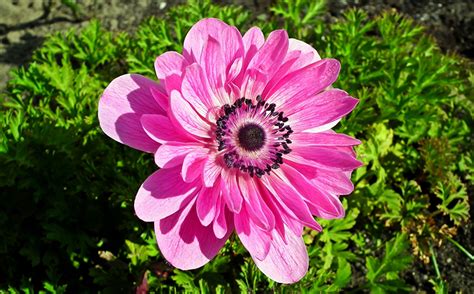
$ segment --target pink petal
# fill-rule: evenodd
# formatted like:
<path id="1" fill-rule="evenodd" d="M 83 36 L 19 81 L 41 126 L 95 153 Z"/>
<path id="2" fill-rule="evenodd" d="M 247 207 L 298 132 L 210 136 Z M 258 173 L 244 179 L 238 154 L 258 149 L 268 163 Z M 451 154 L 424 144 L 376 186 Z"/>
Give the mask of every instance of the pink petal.
<path id="1" fill-rule="evenodd" d="M 243 62 L 243 58 L 241 57 L 237 58 L 236 58 L 232 64 L 227 72 L 226 82 L 226 86 L 230 86 L 241 72 L 242 72 Z"/>
<path id="2" fill-rule="evenodd" d="M 310 146 L 304 146 L 300 147 L 295 145 L 291 154 L 288 155 L 288 159 L 295 162 L 310 165 L 318 168 L 336 171 L 351 171 L 363 165 L 360 161 L 356 160 L 352 153 L 343 152 L 334 148 Z"/>
<path id="3" fill-rule="evenodd" d="M 248 68 L 251 69 L 257 70 L 262 73 L 270 76 L 277 71 L 278 67 L 283 61 L 283 59 L 286 54 L 288 47 L 288 36 L 286 31 L 282 30 L 277 30 L 270 33 L 266 41 L 250 62 Z"/>
<path id="4" fill-rule="evenodd" d="M 165 88 L 164 87 L 161 83 L 159 83 L 157 88 L 150 88 L 152 95 L 157 103 L 163 110 L 167 110 L 169 106 L 169 98 Z"/>
<path id="5" fill-rule="evenodd" d="M 246 73 L 244 76 L 244 81 L 242 87 L 243 96 L 253 99 L 258 95 L 261 95 L 268 81 L 270 81 L 274 74 L 277 71 L 285 56 L 288 48 L 288 36 L 285 30 L 277 30 L 272 32 L 271 32 L 263 46 L 258 51 L 249 63 Z"/>
<path id="6" fill-rule="evenodd" d="M 188 153 L 183 160 L 182 171 L 181 170 L 182 177 L 185 182 L 192 182 L 203 174 L 203 166 L 207 158 L 207 154 L 204 148 L 196 152 Z"/>
<path id="7" fill-rule="evenodd" d="M 302 103 L 308 103 L 308 100 L 332 84 L 337 78 L 340 67 L 340 63 L 334 59 L 323 59 L 291 73 L 287 75 L 270 88 L 267 87 L 263 93 L 262 97 L 267 99 L 269 103 L 274 103 L 285 106 L 285 114 L 290 115 L 299 109 L 295 107 Z"/>
<path id="8" fill-rule="evenodd" d="M 191 106 L 188 102 L 186 102 L 179 92 L 173 91 L 171 94 L 171 108 L 173 115 L 178 123 L 189 133 L 203 138 L 210 138 L 210 125 L 201 117 L 198 114 Z"/>
<path id="9" fill-rule="evenodd" d="M 164 53 L 156 58 L 155 63 L 155 69 L 158 79 L 161 80 L 173 75 L 181 76 L 184 69 L 188 64 L 182 55 L 178 53 L 173 51 L 169 51 Z"/>
<path id="10" fill-rule="evenodd" d="M 327 219 L 340 218 L 344 216 L 344 210 L 337 196 L 335 199 L 328 194 L 322 191 L 303 175 L 289 165 L 282 165 L 281 168 L 288 182 L 295 188 L 308 204 L 312 213 L 320 217 Z"/>
<path id="11" fill-rule="evenodd" d="M 273 231 L 271 246 L 269 251 L 265 259 L 261 260 L 254 258 L 254 260 L 258 268 L 266 275 L 277 282 L 288 284 L 296 282 L 303 278 L 307 271 L 309 266 L 309 260 L 305 245 L 301 236 L 297 236 L 290 230 L 286 227 L 285 232 L 287 242 L 285 243 L 279 234 Z"/>
<path id="12" fill-rule="evenodd" d="M 179 91 L 181 87 L 182 81 L 182 76 L 176 75 L 171 75 L 164 78 L 166 79 L 160 80 L 160 85 L 163 85 L 164 89 L 166 90 L 167 96 L 170 96 L 171 94 L 174 90 Z"/>
<path id="13" fill-rule="evenodd" d="M 149 79 L 139 75 L 123 75 L 113 80 L 106 88 L 99 102 L 98 116 L 101 128 L 108 136 L 119 142 L 139 150 L 147 152 L 155 152 L 160 144 L 151 139 L 143 129 L 140 120 L 141 115 L 146 114 L 165 114 L 164 110 L 157 104 L 150 90 L 156 88 L 157 92 L 159 87 L 157 83 Z"/>
<path id="14" fill-rule="evenodd" d="M 269 208 L 273 215 L 275 219 L 275 230 L 279 233 L 281 237 L 285 240 L 285 222 L 287 218 L 283 219 L 286 215 L 285 211 L 275 198 L 272 193 L 272 192 L 267 189 L 260 179 L 259 181 L 254 181 L 255 186 L 256 186 L 262 200 Z"/>
<path id="15" fill-rule="evenodd" d="M 202 187 L 197 199 L 196 204 L 196 208 L 198 217 L 201 222 L 204 226 L 208 226 L 215 218 L 217 211 L 218 213 L 217 205 L 222 205 L 218 201 L 220 194 L 220 187 L 212 187 L 210 188 Z"/>
<path id="16" fill-rule="evenodd" d="M 305 225 L 315 230 L 321 231 L 322 229 L 320 225 L 314 220 L 308 207 L 299 194 L 289 183 L 284 182 L 276 176 L 271 176 L 269 177 L 262 177 L 262 181 L 269 191 L 273 194 L 274 198 L 278 200 L 278 202 L 283 208 L 286 213 L 293 218 L 299 221 Z"/>
<path id="17" fill-rule="evenodd" d="M 338 196 L 334 195 L 323 189 L 319 187 L 317 183 L 313 182 L 315 188 L 315 193 L 322 196 L 329 201 L 336 210 L 337 211 L 329 211 L 321 205 L 312 205 L 312 211 L 317 217 L 325 219 L 343 218 L 345 215 L 345 211 L 343 206 Z"/>
<path id="18" fill-rule="evenodd" d="M 186 71 L 183 80 L 181 90 L 183 96 L 185 100 L 189 102 L 194 109 L 203 117 L 208 118 L 209 110 L 213 108 L 216 105 L 218 105 L 218 101 L 213 101 L 212 97 L 210 93 L 208 82 L 206 75 L 204 71 L 199 64 L 192 64 L 186 68 Z"/>
<path id="19" fill-rule="evenodd" d="M 361 142 L 358 140 L 344 134 L 330 133 L 296 133 L 291 135 L 291 139 L 295 145 L 308 146 L 308 145 L 315 146 L 350 146 L 359 145 Z"/>
<path id="20" fill-rule="evenodd" d="M 225 69 L 228 69 L 235 59 L 239 58 L 243 58 L 244 54 L 244 46 L 241 33 L 238 29 L 232 26 L 229 26 L 224 30 L 220 36 L 220 39 L 216 39 L 220 45 L 223 50 L 223 55 L 224 59 Z"/>
<path id="21" fill-rule="evenodd" d="M 204 165 L 203 172 L 203 179 L 205 187 L 213 187 L 213 186 L 217 179 L 221 174 L 223 170 L 222 166 L 217 163 L 216 160 L 217 160 L 216 155 L 210 155 Z"/>
<path id="22" fill-rule="evenodd" d="M 235 173 L 227 169 L 223 169 L 222 174 L 221 187 L 223 198 L 231 212 L 237 213 L 241 211 L 243 201 L 241 193 L 237 182 L 237 178 Z"/>
<path id="23" fill-rule="evenodd" d="M 169 142 L 191 142 L 196 140 L 190 136 L 179 127 L 177 127 L 172 123 L 168 117 L 162 115 L 150 114 L 143 114 L 140 120 L 143 128 L 149 137 L 158 142 L 162 144 Z"/>
<path id="24" fill-rule="evenodd" d="M 216 237 L 220 239 L 225 237 L 225 239 L 227 239 L 229 234 L 232 232 L 234 226 L 233 222 L 232 213 L 227 210 L 229 209 L 227 209 L 224 201 L 220 201 L 220 207 L 218 204 L 218 210 L 216 213 L 216 217 L 213 223 L 213 224 L 212 228 Z"/>
<path id="25" fill-rule="evenodd" d="M 201 267 L 211 260 L 215 256 L 225 243 L 233 229 L 228 230 L 227 234 L 221 238 L 216 238 L 213 229 L 209 227 L 202 226 L 196 214 L 194 202 L 191 202 L 187 207 L 165 219 L 155 222 L 155 229 L 158 246 L 162 255 L 174 266 L 180 269 L 185 270 L 195 269 Z"/>
<path id="26" fill-rule="evenodd" d="M 289 44 L 288 53 L 290 53 L 294 51 L 298 51 L 301 53 L 300 57 L 298 61 L 294 66 L 294 70 L 301 68 L 318 61 L 321 60 L 321 59 L 317 51 L 310 45 L 300 40 L 294 39 L 295 38 L 290 38 L 289 40 Z"/>
<path id="27" fill-rule="evenodd" d="M 337 121 L 352 111 L 358 103 L 358 100 L 351 97 L 346 98 L 342 98 L 334 102 L 321 105 L 308 105 L 294 114 L 289 116 L 292 128 L 295 132 L 309 130 L 313 129 L 313 133 L 315 128 Z"/>
<path id="28" fill-rule="evenodd" d="M 268 231 L 273 230 L 275 226 L 275 216 L 271 210 L 265 202 L 260 195 L 260 191 L 254 181 L 250 176 L 240 176 L 238 182 L 240 190 L 247 208 L 248 213 L 253 222 L 262 229 Z"/>
<path id="29" fill-rule="evenodd" d="M 184 183 L 180 175 L 180 167 L 174 167 L 176 168 L 160 169 L 147 178 L 140 188 L 136 196 L 134 203 L 135 212 L 140 219 L 144 221 L 154 221 L 165 218 L 173 214 L 183 207 L 196 195 L 197 189 L 196 183 Z"/>
<path id="30" fill-rule="evenodd" d="M 352 193 L 354 189 L 354 186 L 351 180 L 351 172 L 340 172 L 334 171 L 322 170 L 317 172 L 316 176 L 311 180 L 324 191 L 327 191 L 333 194 L 338 195 L 348 195 Z"/>
<path id="31" fill-rule="evenodd" d="M 220 20 L 212 18 L 205 18 L 194 24 L 186 36 L 184 42 L 183 51 L 185 52 L 185 56 L 189 62 L 189 63 L 193 63 L 195 61 L 200 61 L 201 54 L 205 44 L 209 36 L 218 39 L 222 31 L 229 27 L 227 24 Z"/>
<path id="32" fill-rule="evenodd" d="M 220 20 L 211 18 L 206 18 L 195 24 L 190 30 L 184 40 L 184 57 L 191 63 L 197 60 L 199 64 L 202 64 L 204 47 L 210 37 L 216 40 L 222 47 L 226 49 L 223 55 L 225 67 L 229 66 L 235 58 L 241 56 L 243 53 L 243 48 L 242 37 L 237 29 L 228 25 Z"/>
<path id="33" fill-rule="evenodd" d="M 264 92 L 263 96 L 265 97 L 266 93 L 265 92 L 271 89 L 275 85 L 279 82 L 286 79 L 289 74 L 316 62 L 321 59 L 315 49 L 310 46 L 302 41 L 289 38 L 289 44 L 288 51 L 281 66 L 270 82 L 268 84 Z"/>
<path id="34" fill-rule="evenodd" d="M 167 168 L 172 167 L 179 165 L 183 163 L 185 157 L 190 153 L 198 153 L 202 152 L 202 146 L 192 143 L 169 142 L 159 147 L 155 154 L 155 162 L 158 166 L 162 168 L 167 167 Z"/>
<path id="35" fill-rule="evenodd" d="M 209 87 L 213 94 L 212 95 L 217 99 L 218 103 L 217 105 L 222 105 L 232 103 L 229 98 L 224 88 L 225 80 L 227 75 L 226 70 L 226 62 L 224 58 L 224 52 L 227 51 L 223 49 L 216 39 L 209 37 L 205 45 L 204 51 L 202 53 L 202 58 L 201 63 L 206 73 L 206 75 L 209 85 Z"/>
<path id="36" fill-rule="evenodd" d="M 242 38 L 244 47 L 244 51 L 245 51 L 243 59 L 241 62 L 241 67 L 239 75 L 233 80 L 233 83 L 240 88 L 241 87 L 245 72 L 250 62 L 258 51 L 263 45 L 265 41 L 264 35 L 261 30 L 257 27 L 253 27 L 248 30 Z"/>
<path id="37" fill-rule="evenodd" d="M 254 259 L 263 260 L 267 255 L 270 249 L 271 237 L 271 233 L 266 232 L 261 230 L 258 226 L 256 226 L 252 219 L 247 212 L 246 208 L 244 207 L 239 214 L 234 214 L 234 222 L 236 231 L 242 243 L 249 252 Z"/>
<path id="38" fill-rule="evenodd" d="M 260 49 L 263 45 L 265 41 L 264 35 L 260 29 L 260 28 L 256 27 L 252 27 L 245 33 L 242 39 L 243 39 L 244 48 L 246 53 L 245 57 L 246 59 L 250 59 L 254 56 L 258 49 Z"/>

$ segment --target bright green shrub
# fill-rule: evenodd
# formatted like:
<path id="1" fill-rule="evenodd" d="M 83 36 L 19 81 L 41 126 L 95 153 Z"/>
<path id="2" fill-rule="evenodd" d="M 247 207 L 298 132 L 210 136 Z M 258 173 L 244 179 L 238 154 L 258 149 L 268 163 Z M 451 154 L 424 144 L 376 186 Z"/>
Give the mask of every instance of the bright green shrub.
<path id="1" fill-rule="evenodd" d="M 28 292 L 43 289 L 50 292 L 130 292 L 146 278 L 151 289 L 197 292 L 263 291 L 332 292 L 343 290 L 369 290 L 375 293 L 410 291 L 411 287 L 429 289 L 430 285 L 411 285 L 404 281 L 403 273 L 420 259 L 429 263 L 432 252 L 454 237 L 457 228 L 470 220 L 467 187 L 472 187 L 473 118 L 472 87 L 473 82 L 472 65 L 460 57 L 442 54 L 431 38 L 409 20 L 389 11 L 371 21 L 363 11 L 348 10 L 342 19 L 330 24 L 323 23 L 324 2 L 280 0 L 271 10 L 271 15 L 255 17 L 241 7 L 212 5 L 209 1 L 191 1 L 188 5 L 172 8 L 164 19 L 151 18 L 143 23 L 133 35 L 109 33 L 93 20 L 82 32 L 72 31 L 51 36 L 35 54 L 31 63 L 14 71 L 7 88 L 0 116 L 0 201 L 0 289 Z M 335 86 L 345 89 L 361 101 L 353 113 L 339 124 L 339 130 L 354 135 L 364 142 L 357 150 L 360 158 L 366 165 L 353 174 L 357 190 L 343 202 L 348 209 L 344 219 L 321 222 L 325 230 L 321 233 L 309 232 L 304 236 L 311 259 L 309 273 L 300 283 L 290 286 L 281 286 L 269 280 L 259 272 L 236 237 L 231 238 L 218 256 L 202 269 L 186 272 L 172 269 L 160 255 L 153 238 L 152 227 L 133 216 L 133 199 L 140 184 L 155 168 L 152 158 L 118 144 L 107 138 L 98 127 L 97 104 L 102 91 L 113 78 L 128 72 L 140 73 L 154 78 L 153 61 L 157 55 L 170 50 L 180 51 L 186 31 L 199 19 L 212 16 L 220 18 L 244 31 L 254 24 L 268 31 L 284 26 L 292 36 L 313 44 L 322 57 L 336 57 L 342 62 L 342 71 Z M 437 290 L 446 287 L 437 267 L 432 273 L 432 283 Z"/>

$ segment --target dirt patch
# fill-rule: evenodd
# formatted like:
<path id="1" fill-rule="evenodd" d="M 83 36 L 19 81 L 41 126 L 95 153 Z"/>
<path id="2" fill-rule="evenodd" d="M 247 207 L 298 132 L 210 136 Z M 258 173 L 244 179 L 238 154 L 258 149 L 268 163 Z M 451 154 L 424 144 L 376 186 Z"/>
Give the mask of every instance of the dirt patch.
<path id="1" fill-rule="evenodd" d="M 64 5 L 66 1 L 44 0 L 10 0 L 8 1 L 0 1 L 0 89 L 4 86 L 8 78 L 8 72 L 13 67 L 25 64 L 30 60 L 32 53 L 42 42 L 47 35 L 66 30 L 73 27 L 80 28 L 86 25 L 90 19 L 99 18 L 106 29 L 133 31 L 143 19 L 153 15 L 161 15 L 168 5 L 164 0 L 138 0 L 134 1 L 120 0 L 107 0 L 103 1 L 85 0 L 75 1 L 77 5 Z"/>

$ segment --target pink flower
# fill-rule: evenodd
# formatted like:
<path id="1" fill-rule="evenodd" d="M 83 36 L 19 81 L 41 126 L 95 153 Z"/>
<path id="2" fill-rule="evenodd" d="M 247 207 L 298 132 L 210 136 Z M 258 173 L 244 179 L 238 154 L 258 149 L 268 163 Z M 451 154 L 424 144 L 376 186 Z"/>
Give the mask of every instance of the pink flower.
<path id="1" fill-rule="evenodd" d="M 270 33 L 266 40 L 259 28 L 253 27 L 242 36 L 236 28 L 216 19 L 204 19 L 193 26 L 185 38 L 183 53 L 167 52 L 156 58 L 155 69 L 159 82 L 134 74 L 120 76 L 111 82 L 104 92 L 99 104 L 99 119 L 102 130 L 113 139 L 134 148 L 154 154 L 155 160 L 160 169 L 149 176 L 138 191 L 134 205 L 137 216 L 144 221 L 154 222 L 157 242 L 163 256 L 175 267 L 186 270 L 201 267 L 214 257 L 234 230 L 262 272 L 277 282 L 292 283 L 301 279 L 308 270 L 308 255 L 302 237 L 303 225 L 321 231 L 313 216 L 326 219 L 341 218 L 345 213 L 338 196 L 352 193 L 351 172 L 362 164 L 356 160 L 352 146 L 359 144 L 358 140 L 331 130 L 359 102 L 344 91 L 330 87 L 339 73 L 340 63 L 333 59 L 322 59 L 310 45 L 295 39 L 289 39 L 285 30 L 278 30 Z"/>

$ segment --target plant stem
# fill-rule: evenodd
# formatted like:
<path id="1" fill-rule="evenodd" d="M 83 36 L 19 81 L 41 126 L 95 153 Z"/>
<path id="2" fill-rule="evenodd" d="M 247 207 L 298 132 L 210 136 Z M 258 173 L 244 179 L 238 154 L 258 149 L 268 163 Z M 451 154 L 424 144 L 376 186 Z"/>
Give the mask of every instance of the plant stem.
<path id="1" fill-rule="evenodd" d="M 445 237 L 452 243 L 460 250 L 465 254 L 468 256 L 471 261 L 474 260 L 474 255 L 473 255 L 466 249 L 463 246 L 453 239 L 447 236 Z"/>
<path id="2" fill-rule="evenodd" d="M 441 276 L 438 265 L 436 258 L 435 251 L 434 253 L 433 247 L 431 241 L 430 244 L 430 251 L 433 263 L 438 280 L 439 278 L 440 280 Z"/>

